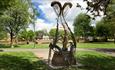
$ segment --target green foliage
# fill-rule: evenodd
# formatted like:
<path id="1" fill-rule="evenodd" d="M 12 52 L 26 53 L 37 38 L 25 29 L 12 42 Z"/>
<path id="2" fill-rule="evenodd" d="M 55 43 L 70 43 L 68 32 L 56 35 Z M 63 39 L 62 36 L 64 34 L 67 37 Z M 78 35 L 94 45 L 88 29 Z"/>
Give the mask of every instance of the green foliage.
<path id="1" fill-rule="evenodd" d="M 101 21 L 97 22 L 96 27 L 97 36 L 106 37 L 114 39 L 115 37 L 115 23 L 113 19 L 115 18 L 115 17 L 111 18 L 112 19 L 108 19 L 108 17 L 104 17 Z"/>
<path id="2" fill-rule="evenodd" d="M 9 9 L 4 12 L 4 16 L 3 14 L 1 18 L 3 20 L 0 20 L 4 22 L 2 22 L 3 24 L 1 25 L 3 25 L 6 31 L 10 32 L 12 30 L 14 34 L 18 33 L 20 30 L 26 26 L 29 20 L 29 14 L 28 10 L 29 8 L 26 3 L 19 1 L 21 0 L 16 0 L 15 4 L 16 3 L 14 6 L 13 6 L 9 8 L 7 8 Z"/>
<path id="3" fill-rule="evenodd" d="M 56 29 L 51 29 L 49 33 L 50 36 L 54 37 L 56 32 Z"/>
<path id="4" fill-rule="evenodd" d="M 51 29 L 49 33 L 49 34 L 51 37 L 55 37 L 56 29 Z M 64 30 L 59 30 L 58 36 L 61 37 L 65 36 L 64 35 Z M 69 36 L 69 31 L 68 34 Z"/>
<path id="5" fill-rule="evenodd" d="M 13 1 L 15 0 L 0 0 L 0 15 L 2 15 L 4 11 L 8 9 L 10 7 L 14 6 L 15 5 L 15 1 L 17 0 Z"/>
<path id="6" fill-rule="evenodd" d="M 74 32 L 76 36 L 86 36 L 91 35 L 92 31 L 93 31 L 93 27 L 92 27 L 90 22 L 91 20 L 91 18 L 86 14 L 81 13 L 81 14 L 78 15 L 74 21 L 74 25 L 73 23 L 74 28 Z"/>
<path id="7" fill-rule="evenodd" d="M 34 38 L 34 32 L 31 30 L 29 30 L 27 34 L 28 34 L 29 39 L 31 42 Z"/>
<path id="8" fill-rule="evenodd" d="M 20 32 L 18 36 L 20 38 L 18 39 L 24 40 L 28 40 L 28 33 L 26 29 L 24 29 L 24 30 Z"/>
<path id="9" fill-rule="evenodd" d="M 31 30 L 27 31 L 26 29 L 22 31 L 19 33 L 19 38 L 22 40 L 27 40 L 32 41 L 34 38 L 35 33 Z"/>
<path id="10" fill-rule="evenodd" d="M 0 25 L 4 27 L 3 28 L 6 32 L 10 34 L 11 43 L 11 47 L 13 44 L 13 38 L 16 38 L 17 40 L 17 36 L 19 32 L 19 31 L 27 27 L 29 22 L 30 22 L 30 13 L 28 12 L 29 8 L 29 5 L 27 0 L 18 0 L 12 1 L 14 0 L 7 1 L 9 0 L 3 0 L 5 1 L 1 1 L 3 5 L 4 10 L 0 12 L 2 12 L 2 14 L 0 18 L 0 23 L 1 21 Z M 1 6 L 0 9 L 2 9 Z"/>
<path id="11" fill-rule="evenodd" d="M 0 31 L 0 40 L 1 40 L 7 37 L 7 33 L 4 31 Z"/>
<path id="12" fill-rule="evenodd" d="M 106 37 L 114 39 L 115 42 L 115 13 L 114 15 L 115 11 L 115 1 L 113 0 L 112 0 L 107 9 L 107 13 L 108 15 L 104 17 L 103 17 L 101 21 L 97 22 L 96 29 L 97 32 L 97 36 Z"/>
<path id="13" fill-rule="evenodd" d="M 37 36 L 42 35 L 48 35 L 47 30 L 38 30 L 40 31 L 36 31 L 36 35 L 39 35 Z"/>
<path id="14" fill-rule="evenodd" d="M 7 37 L 7 33 L 4 31 L 2 26 L 0 26 L 0 40 L 1 40 Z"/>
<path id="15" fill-rule="evenodd" d="M 96 26 L 97 36 L 100 36 L 102 37 L 105 36 L 103 37 L 107 36 L 105 37 L 109 36 L 109 30 L 110 32 L 109 27 L 109 26 L 103 22 L 103 20 L 99 22 L 96 24 Z"/>
<path id="16" fill-rule="evenodd" d="M 104 22 L 104 24 L 108 25 L 109 31 L 111 35 L 111 37 L 115 38 L 115 13 L 114 15 L 115 11 L 115 0 L 112 0 L 108 8 L 107 9 L 108 16 L 107 16 L 103 18 Z"/>
<path id="17" fill-rule="evenodd" d="M 42 36 L 47 36 L 48 35 L 47 30 L 40 30 L 35 32 L 36 36 L 36 38 L 41 39 L 44 37 Z"/>

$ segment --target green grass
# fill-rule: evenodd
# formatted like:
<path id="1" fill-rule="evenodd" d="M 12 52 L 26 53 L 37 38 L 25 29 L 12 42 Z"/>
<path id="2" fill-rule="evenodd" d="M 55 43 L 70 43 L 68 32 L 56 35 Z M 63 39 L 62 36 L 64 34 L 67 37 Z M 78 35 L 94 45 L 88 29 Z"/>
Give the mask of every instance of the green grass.
<path id="1" fill-rule="evenodd" d="M 27 44 L 23 45 L 19 45 L 15 47 L 17 48 L 34 48 L 34 44 Z M 49 44 L 35 44 L 35 47 L 38 48 L 49 48 Z"/>
<path id="2" fill-rule="evenodd" d="M 48 70 L 47 66 L 40 60 L 37 58 L 36 57 L 33 53 L 29 52 L 0 52 L 0 70 Z M 107 55 L 103 53 L 87 51 L 78 51 L 76 55 L 77 59 L 78 62 L 83 65 L 83 66 L 78 69 L 74 68 L 66 69 L 60 69 L 63 70 L 115 70 L 115 57 L 112 57 Z"/>
<path id="3" fill-rule="evenodd" d="M 115 44 L 111 42 L 98 42 L 96 43 L 78 43 L 77 46 L 79 48 L 115 48 Z M 25 45 L 20 45 L 14 47 L 16 48 L 34 48 L 34 44 L 23 44 Z M 49 48 L 49 44 L 36 44 L 35 47 L 38 48 Z M 10 46 L 4 45 L 0 45 L 0 48 L 10 48 Z"/>
<path id="4" fill-rule="evenodd" d="M 78 43 L 77 46 L 79 48 L 115 48 L 115 44 L 113 43 L 106 42 L 102 43 L 98 43 L 100 42 L 96 43 Z M 16 48 L 33 48 L 33 44 L 28 44 L 30 45 L 24 44 L 26 45 L 20 45 Z M 35 44 L 36 48 L 48 48 L 48 44 L 36 44 L 36 46 Z"/>
<path id="5" fill-rule="evenodd" d="M 37 57 L 32 54 L 34 53 L 28 52 L 0 52 L 0 70 L 46 70 L 46 67 L 44 63 L 37 58 L 35 58 Z"/>
<path id="6" fill-rule="evenodd" d="M 77 46 L 79 48 L 115 48 L 115 44 L 111 42 L 98 42 L 96 43 L 78 43 Z M 29 45 L 26 44 L 24 45 L 17 45 L 19 46 L 15 48 L 33 48 L 33 44 L 27 44 Z M 35 44 L 36 48 L 48 48 L 49 44 L 36 44 L 36 46 Z"/>
<path id="7" fill-rule="evenodd" d="M 22 45 L 15 45 L 14 48 L 34 48 L 34 44 L 24 44 Z M 35 48 L 48 48 L 49 46 L 49 44 L 35 44 Z M 6 45 L 0 44 L 0 48 L 12 48 L 8 45 Z"/>
<path id="8" fill-rule="evenodd" d="M 113 43 L 105 42 L 101 43 L 97 42 L 99 43 L 78 43 L 77 46 L 79 48 L 115 48 L 115 44 Z"/>
<path id="9" fill-rule="evenodd" d="M 78 60 L 79 63 L 83 65 L 83 67 L 81 67 L 81 69 L 86 70 L 115 70 L 115 57 L 112 57 L 107 55 L 103 53 L 95 52 L 93 52 L 89 51 L 91 52 L 85 51 L 81 51 L 83 52 L 78 52 L 76 56 Z"/>

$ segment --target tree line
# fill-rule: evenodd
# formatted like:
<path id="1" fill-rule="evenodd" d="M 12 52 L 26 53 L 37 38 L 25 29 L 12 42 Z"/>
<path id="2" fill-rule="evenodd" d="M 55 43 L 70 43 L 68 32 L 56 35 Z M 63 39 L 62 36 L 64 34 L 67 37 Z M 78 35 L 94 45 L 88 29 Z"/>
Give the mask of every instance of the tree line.
<path id="1" fill-rule="evenodd" d="M 93 41 L 96 41 L 94 42 L 99 41 L 103 41 L 107 42 L 109 38 L 110 39 L 114 39 L 114 43 L 115 41 L 115 24 L 114 20 L 109 19 L 106 17 L 102 18 L 101 20 L 96 22 L 94 26 L 90 25 L 93 23 L 91 23 L 92 19 L 90 18 L 91 17 L 86 14 L 82 13 L 78 15 L 74 21 L 74 25 L 73 23 L 74 29 L 74 33 L 77 37 L 78 41 L 80 38 L 80 37 L 84 38 L 84 39 L 86 42 L 89 36 L 92 37 L 93 37 Z M 114 19 L 115 17 L 115 16 L 113 17 Z"/>
<path id="2" fill-rule="evenodd" d="M 30 30 L 27 30 L 29 24 L 33 24 L 35 26 L 36 15 L 37 17 L 39 14 L 36 10 L 31 2 L 31 0 L 1 0 L 0 3 L 0 39 L 3 39 L 7 37 L 9 34 L 11 43 L 10 44 L 12 48 L 14 40 L 17 44 L 18 40 L 20 40 L 33 41 L 38 38 L 42 38 L 44 34 L 50 36 L 50 38 L 53 38 L 55 34 L 55 29 L 51 29 L 49 33 L 45 31 L 36 31 L 34 34 L 35 28 L 34 31 Z M 97 37 L 100 37 L 104 39 L 104 41 L 107 41 L 107 39 L 114 39 L 114 43 L 115 41 L 115 10 L 115 1 L 113 0 L 111 4 L 105 9 L 107 9 L 106 11 L 107 15 L 102 18 L 101 21 L 96 22 L 96 25 L 94 26 L 91 25 L 91 21 L 95 18 L 93 18 L 86 14 L 88 13 L 82 13 L 77 16 L 76 17 L 73 24 L 74 28 L 74 33 L 78 41 L 82 36 L 86 41 L 89 36 L 93 37 L 96 42 L 96 40 Z M 63 30 L 60 30 L 59 35 L 61 37 L 63 37 Z M 90 7 L 89 3 L 90 2 L 87 2 L 88 4 Z M 89 7 L 86 9 L 91 8 Z M 94 8 L 96 9 L 95 6 Z M 93 5 L 93 2 L 92 3 Z M 69 33 L 68 34 L 69 36 Z"/>
<path id="3" fill-rule="evenodd" d="M 33 11 L 34 11 L 33 4 L 32 6 L 31 0 L 1 0 L 0 3 L 0 32 L 1 30 L 0 35 L 4 37 L 5 37 L 5 35 L 9 34 L 10 36 L 10 40 L 11 44 L 10 42 L 11 47 L 13 47 L 13 42 L 15 39 L 15 42 L 18 42 L 18 38 L 19 32 L 25 30 L 23 29 L 27 28 L 30 23 L 32 23 L 32 21 L 34 18 L 33 19 L 33 14 L 35 14 L 34 12 L 30 12 Z M 30 9 L 31 9 L 31 11 L 29 11 Z"/>

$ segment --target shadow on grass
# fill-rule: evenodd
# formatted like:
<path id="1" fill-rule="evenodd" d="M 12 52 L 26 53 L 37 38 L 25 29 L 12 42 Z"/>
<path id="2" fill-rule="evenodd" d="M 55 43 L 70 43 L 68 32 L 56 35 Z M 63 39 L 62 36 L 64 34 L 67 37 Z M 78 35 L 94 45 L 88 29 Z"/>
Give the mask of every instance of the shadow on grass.
<path id="1" fill-rule="evenodd" d="M 9 45 L 1 44 L 0 43 L 0 48 L 11 48 Z"/>
<path id="2" fill-rule="evenodd" d="M 89 55 L 88 54 L 81 57 L 78 57 L 78 62 L 82 64 L 84 66 L 82 67 L 81 68 L 81 69 L 86 70 L 115 70 L 115 57 L 109 57 L 111 56 L 107 57 L 102 56 L 100 57 L 101 56 Z"/>
<path id="3" fill-rule="evenodd" d="M 0 55 L 0 70 L 46 70 L 45 65 L 42 61 L 35 61 L 35 62 L 28 59 L 23 59 L 25 58 L 15 56 L 7 55 Z"/>
<path id="4" fill-rule="evenodd" d="M 11 48 L 11 46 L 10 45 L 0 44 L 0 48 Z M 19 48 L 21 46 L 15 45 L 14 44 L 14 48 Z"/>
<path id="5" fill-rule="evenodd" d="M 39 60 L 33 60 L 34 58 L 37 59 L 34 57 L 28 57 L 27 55 L 27 58 L 23 57 L 10 55 L 6 54 L 2 55 L 0 55 L 0 70 L 48 70 L 47 66 L 45 65 L 43 61 Z M 77 56 L 77 58 L 78 62 L 82 64 L 83 65 L 82 67 L 78 69 L 74 68 L 70 69 L 72 68 L 68 69 L 59 69 L 62 70 L 115 70 L 115 57 L 114 57 L 99 55 L 95 54 L 97 55 L 89 54 L 83 54 L 85 55 Z"/>
<path id="6" fill-rule="evenodd" d="M 115 53 L 115 48 L 110 49 L 112 48 L 96 48 L 98 49 L 93 49 L 100 52 L 110 52 Z"/>
<path id="7" fill-rule="evenodd" d="M 110 44 L 114 42 L 108 42 L 110 41 L 106 42 L 90 42 L 93 44 Z"/>

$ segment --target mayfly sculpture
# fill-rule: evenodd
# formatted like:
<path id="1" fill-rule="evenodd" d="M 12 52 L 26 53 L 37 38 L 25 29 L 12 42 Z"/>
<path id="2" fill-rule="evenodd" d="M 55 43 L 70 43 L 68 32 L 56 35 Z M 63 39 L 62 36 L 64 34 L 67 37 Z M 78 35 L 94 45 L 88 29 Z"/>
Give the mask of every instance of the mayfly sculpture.
<path id="1" fill-rule="evenodd" d="M 65 18 L 67 14 L 67 10 L 72 7 L 72 4 L 68 2 L 64 3 L 63 7 L 60 2 L 56 1 L 53 1 L 51 4 L 51 8 L 52 6 L 57 16 L 57 26 L 55 36 L 52 43 L 49 44 L 49 50 L 48 63 L 52 65 L 53 66 L 65 66 L 76 65 L 76 60 L 74 56 L 74 54 L 76 51 L 76 41 L 74 35 L 68 25 Z M 60 36 L 59 38 L 59 24 L 63 26 L 64 32 L 64 34 L 62 38 L 62 42 L 61 40 L 62 47 L 61 47 L 57 44 L 59 40 Z M 53 54 L 52 59 L 51 56 L 52 52 L 51 54 L 52 49 L 54 53 Z M 69 37 L 71 37 L 71 43 L 69 38 Z M 70 34 L 67 33 L 69 32 Z"/>

